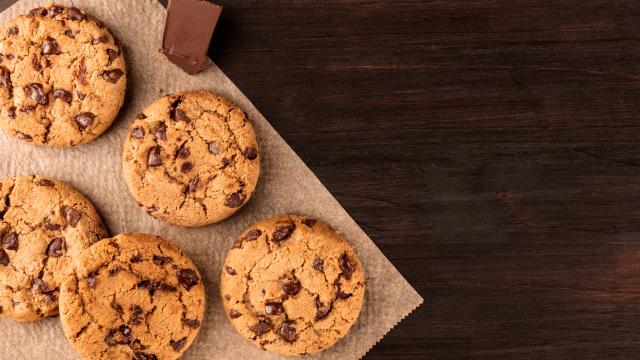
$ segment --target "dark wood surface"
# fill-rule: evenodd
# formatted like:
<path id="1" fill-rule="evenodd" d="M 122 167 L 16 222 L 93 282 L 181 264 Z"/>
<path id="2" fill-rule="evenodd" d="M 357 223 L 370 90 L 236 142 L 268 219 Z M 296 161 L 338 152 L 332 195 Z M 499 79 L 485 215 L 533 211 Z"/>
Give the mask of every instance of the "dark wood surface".
<path id="1" fill-rule="evenodd" d="M 395 328 L 367 355 L 369 359 L 638 359 L 640 352 L 640 4 L 636 1 L 392 1 L 338 0 L 219 1 L 226 7 L 212 46 L 211 57 L 245 93 L 425 299 L 425 304 Z"/>

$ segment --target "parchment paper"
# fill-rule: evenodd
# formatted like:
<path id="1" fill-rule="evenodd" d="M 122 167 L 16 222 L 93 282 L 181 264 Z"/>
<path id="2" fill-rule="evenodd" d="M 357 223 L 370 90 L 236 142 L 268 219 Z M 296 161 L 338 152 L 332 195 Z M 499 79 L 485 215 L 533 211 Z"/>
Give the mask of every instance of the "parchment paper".
<path id="1" fill-rule="evenodd" d="M 361 316 L 347 336 L 330 349 L 314 357 L 318 359 L 359 359 L 394 326 L 423 302 L 421 298 L 252 104 L 212 62 L 206 71 L 196 76 L 189 76 L 170 63 L 159 53 L 165 10 L 157 0 L 102 0 L 62 1 L 85 10 L 104 22 L 123 45 L 129 73 L 126 103 L 118 118 L 107 132 L 91 143 L 69 149 L 54 149 L 18 143 L 4 133 L 0 133 L 0 177 L 39 174 L 67 181 L 90 199 L 99 211 L 112 235 L 127 231 L 139 231 L 159 235 L 181 246 L 199 267 L 207 290 L 207 306 L 204 323 L 197 339 L 184 357 L 190 359 L 277 359 L 282 357 L 257 349 L 237 334 L 224 315 L 219 297 L 219 276 L 224 256 L 238 234 L 253 222 L 283 213 L 299 213 L 322 219 L 340 231 L 355 248 L 366 270 L 367 292 Z M 121 153 L 128 124 L 135 115 L 159 96 L 158 88 L 167 93 L 188 89 L 203 88 L 219 92 L 238 103 L 248 114 L 256 129 L 262 157 L 262 170 L 256 192 L 248 205 L 227 221 L 198 229 L 180 228 L 155 220 L 138 207 L 130 194 L 122 177 Z M 79 357 L 66 341 L 57 317 L 26 325 L 0 317 L 0 359 L 74 359 Z M 0 14 L 0 23 L 50 1 L 22 0 Z"/>

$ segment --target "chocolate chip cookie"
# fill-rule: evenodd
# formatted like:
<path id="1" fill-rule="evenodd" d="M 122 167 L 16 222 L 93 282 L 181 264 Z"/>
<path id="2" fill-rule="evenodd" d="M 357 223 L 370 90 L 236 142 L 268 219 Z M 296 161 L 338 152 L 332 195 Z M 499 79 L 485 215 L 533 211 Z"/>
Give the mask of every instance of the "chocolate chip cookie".
<path id="1" fill-rule="evenodd" d="M 126 84 L 126 69 L 122 52 L 110 32 L 98 21 L 91 18 L 80 9 L 52 4 L 46 7 L 37 8 L 4 24 L 0 29 L 0 125 L 7 133 L 26 143 L 63 147 L 86 143 L 96 138 L 110 126 L 123 104 Z"/>
<path id="2" fill-rule="evenodd" d="M 60 310 L 62 325 L 65 335 L 82 357 L 89 359 L 176 359 L 186 351 L 195 339 L 203 320 L 205 301 L 204 289 L 198 269 L 178 248 L 158 237 L 139 233 L 126 233 L 102 241 L 89 248 L 80 256 L 76 273 L 68 274 L 63 282 L 60 299 Z"/>
<path id="3" fill-rule="evenodd" d="M 247 202 L 254 191 L 260 170 L 260 158 L 254 130 L 245 113 L 222 96 L 204 91 L 189 91 L 173 95 L 164 96 L 145 109 L 130 125 L 123 152 L 124 176 L 130 190 L 139 205 L 156 218 L 180 226 L 197 227 L 221 221 L 229 217 Z"/>
<path id="4" fill-rule="evenodd" d="M 362 307 L 365 291 L 365 277 L 362 265 L 351 246 L 330 226 L 311 218 L 289 214 L 260 222 L 249 228 L 236 240 L 228 254 L 222 270 L 220 286 L 223 306 L 230 321 L 239 333 L 254 344 L 264 349 L 285 355 L 302 355 L 318 353 L 331 346 L 346 334 L 356 320 Z"/>
<path id="5" fill-rule="evenodd" d="M 58 300 L 59 288 L 65 274 L 73 269 L 74 261 L 84 249 L 108 235 L 101 220 L 91 203 L 82 195 L 65 183 L 38 176 L 29 176 L 0 180 L 0 315 L 22 321 L 33 321 L 58 314 Z"/>

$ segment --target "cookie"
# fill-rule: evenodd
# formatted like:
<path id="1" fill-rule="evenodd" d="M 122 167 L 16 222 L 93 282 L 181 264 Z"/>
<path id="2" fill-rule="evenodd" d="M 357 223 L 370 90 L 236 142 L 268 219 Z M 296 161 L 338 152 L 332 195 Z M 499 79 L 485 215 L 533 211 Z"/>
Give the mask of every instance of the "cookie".
<path id="1" fill-rule="evenodd" d="M 187 350 L 194 340 L 203 321 L 205 302 L 205 292 L 198 269 L 177 247 L 158 237 L 139 233 L 126 233 L 102 241 L 89 248 L 80 256 L 76 273 L 68 274 L 62 284 L 60 303 L 61 322 L 66 337 L 77 351 L 86 359 L 154 359 L 176 359 Z"/>
<path id="2" fill-rule="evenodd" d="M 249 200 L 255 188 L 260 170 L 260 158 L 254 130 L 245 113 L 223 97 L 206 91 L 189 91 L 173 95 L 164 96 L 145 109 L 130 125 L 123 151 L 124 177 L 131 192 L 139 205 L 155 218 L 180 226 L 197 227 L 221 221 L 232 215 Z"/>
<path id="3" fill-rule="evenodd" d="M 111 34 L 99 21 L 92 19 L 78 8 L 61 6 L 55 4 L 33 10 L 12 20 L 0 27 L 0 126 L 9 134 L 25 143 L 62 147 L 86 143 L 96 138 L 108 128 L 117 115 L 123 103 L 126 85 L 126 68 L 122 52 Z"/>
<path id="4" fill-rule="evenodd" d="M 58 314 L 58 301 L 59 289 L 65 273 L 73 271 L 74 261 L 84 249 L 108 235 L 99 216 L 90 202 L 83 196 L 68 185 L 62 182 L 38 176 L 27 176 L 2 180 L 0 186 L 0 315 L 22 321 L 33 321 Z"/>
<path id="5" fill-rule="evenodd" d="M 289 214 L 257 223 L 242 234 L 233 245 L 227 256 L 222 270 L 220 287 L 223 306 L 229 320 L 240 334 L 254 344 L 266 350 L 285 355 L 300 355 L 315 354 L 328 348 L 345 336 L 358 317 L 363 304 L 365 289 L 365 277 L 362 265 L 351 246 L 333 229 L 319 220 Z"/>

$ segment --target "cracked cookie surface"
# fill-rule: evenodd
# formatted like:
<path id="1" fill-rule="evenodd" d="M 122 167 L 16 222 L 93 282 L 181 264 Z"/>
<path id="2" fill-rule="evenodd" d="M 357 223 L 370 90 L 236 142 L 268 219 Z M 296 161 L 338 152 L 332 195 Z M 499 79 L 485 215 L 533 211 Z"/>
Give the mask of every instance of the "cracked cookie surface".
<path id="1" fill-rule="evenodd" d="M 33 321 L 58 314 L 59 289 L 65 274 L 73 270 L 74 261 L 82 251 L 102 238 L 107 237 L 107 233 L 99 216 L 90 202 L 82 195 L 65 183 L 38 176 L 27 176 L 2 180 L 0 186 L 0 315 L 22 321 Z"/>
<path id="2" fill-rule="evenodd" d="M 65 335 L 80 354 L 87 359 L 176 359 L 187 350 L 194 340 L 203 321 L 205 302 L 204 288 L 197 268 L 177 247 L 158 237 L 139 233 L 125 233 L 98 243 L 86 250 L 80 257 L 77 272 L 67 276 L 62 285 L 60 304 L 61 321 Z"/>
<path id="3" fill-rule="evenodd" d="M 0 126 L 9 134 L 22 142 L 60 147 L 71 146 L 88 142 L 96 138 L 107 129 L 116 117 L 123 103 L 126 85 L 126 68 L 122 52 L 110 32 L 100 23 L 76 8 L 52 4 L 46 7 L 37 8 L 4 24 L 0 29 Z"/>
<path id="4" fill-rule="evenodd" d="M 260 158 L 254 130 L 245 113 L 222 96 L 204 91 L 189 91 L 173 95 L 164 96 L 145 109 L 130 125 L 123 151 L 124 176 L 130 190 L 139 205 L 155 218 L 180 226 L 197 227 L 221 221 L 232 215 L 249 200 L 255 188 L 260 170 Z"/>
<path id="5" fill-rule="evenodd" d="M 285 355 L 304 355 L 318 353 L 331 346 L 346 334 L 358 317 L 363 303 L 365 291 L 365 276 L 361 263 L 351 246 L 331 227 L 317 220 L 297 215 L 285 215 L 257 223 L 245 231 L 236 241 L 228 253 L 222 270 L 220 287 L 223 305 L 229 320 L 240 334 L 254 344 L 264 349 Z"/>

